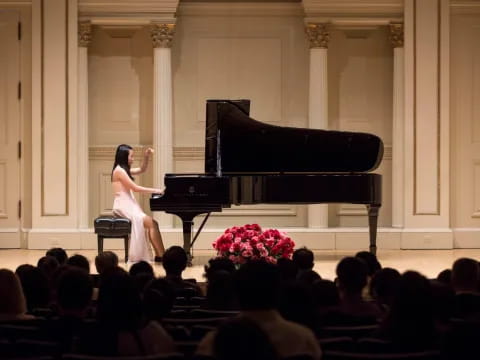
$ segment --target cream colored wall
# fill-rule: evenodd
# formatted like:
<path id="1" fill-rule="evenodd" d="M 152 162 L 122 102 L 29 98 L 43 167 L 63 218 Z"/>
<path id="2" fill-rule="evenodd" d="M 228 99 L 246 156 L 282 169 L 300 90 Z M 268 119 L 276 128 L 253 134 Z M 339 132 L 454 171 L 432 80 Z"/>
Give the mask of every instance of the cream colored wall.
<path id="1" fill-rule="evenodd" d="M 451 123 L 452 145 L 451 149 L 452 167 L 451 177 L 452 181 L 451 191 L 452 197 L 452 214 L 451 225 L 455 232 L 455 246 L 468 247 L 480 247 L 479 235 L 480 231 L 480 78 L 480 9 L 475 13 L 458 13 L 454 11 L 451 18 Z"/>
<path id="2" fill-rule="evenodd" d="M 250 115 L 263 122 L 285 126 L 307 127 L 308 75 L 308 47 L 304 33 L 303 19 L 298 15 L 298 6 L 290 6 L 291 12 L 281 16 L 265 13 L 253 15 L 233 9 L 227 14 L 219 12 L 219 7 L 212 7 L 212 12 L 183 4 L 180 8 L 172 51 L 172 61 L 174 88 L 174 145 L 176 150 L 174 154 L 176 172 L 203 172 L 203 156 L 197 156 L 203 151 L 205 134 L 205 104 L 207 99 L 251 99 Z M 265 226 L 306 226 L 306 207 L 287 205 L 259 205 L 237 207 L 212 214 L 208 223 L 209 228 L 220 228 L 255 221 Z M 180 222 L 175 218 L 177 227 Z"/>
<path id="3" fill-rule="evenodd" d="M 143 146 L 152 145 L 153 75 L 153 50 L 148 31 L 145 27 L 137 26 L 94 27 L 93 38 L 88 50 L 89 122 L 89 177 L 90 207 L 89 211 L 90 223 L 100 214 L 110 214 L 113 202 L 110 179 L 116 146 L 123 143 L 135 146 L 136 165 L 143 159 Z M 150 171 L 137 177 L 136 182 L 145 186 L 152 186 L 152 172 L 150 163 Z M 135 194 L 143 204 L 144 209 L 148 212 L 148 195 Z"/>
<path id="4" fill-rule="evenodd" d="M 334 27 L 331 32 L 328 53 L 328 64 L 329 128 L 348 131 L 373 133 L 381 137 L 385 145 L 385 153 L 380 168 L 374 171 L 383 175 L 383 199 L 379 219 L 379 226 L 391 227 L 391 192 L 392 130 L 393 76 L 393 50 L 388 35 L 388 29 L 385 25 L 377 27 L 349 28 Z M 341 204 L 343 205 L 329 205 L 329 226 L 363 226 L 367 223 L 366 210 L 365 206 L 359 205 Z"/>

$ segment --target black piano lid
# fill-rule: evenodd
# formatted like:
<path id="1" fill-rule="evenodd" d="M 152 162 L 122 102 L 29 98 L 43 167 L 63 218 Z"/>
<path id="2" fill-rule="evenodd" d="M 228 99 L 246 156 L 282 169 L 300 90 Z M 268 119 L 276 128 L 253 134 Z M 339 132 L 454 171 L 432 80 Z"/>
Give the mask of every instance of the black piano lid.
<path id="1" fill-rule="evenodd" d="M 205 172 L 218 176 L 222 174 L 269 173 L 343 173 L 366 172 L 372 171 L 378 167 L 383 157 L 383 141 L 377 136 L 372 134 L 352 132 L 286 127 L 267 124 L 253 119 L 248 116 L 250 100 L 208 100 L 207 105 L 205 156 Z"/>

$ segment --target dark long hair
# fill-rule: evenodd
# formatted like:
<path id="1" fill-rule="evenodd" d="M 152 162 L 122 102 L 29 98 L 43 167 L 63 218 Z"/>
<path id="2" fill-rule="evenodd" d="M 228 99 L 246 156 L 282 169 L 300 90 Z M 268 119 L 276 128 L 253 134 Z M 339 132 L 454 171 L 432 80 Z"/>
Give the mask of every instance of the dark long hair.
<path id="1" fill-rule="evenodd" d="M 117 147 L 115 157 L 114 166 L 113 164 L 111 179 L 113 179 L 113 172 L 115 169 L 117 165 L 118 165 L 126 171 L 129 177 L 133 180 L 134 180 L 130 172 L 130 167 L 128 163 L 128 161 L 129 151 L 133 149 L 130 145 L 124 144 L 122 144 Z"/>

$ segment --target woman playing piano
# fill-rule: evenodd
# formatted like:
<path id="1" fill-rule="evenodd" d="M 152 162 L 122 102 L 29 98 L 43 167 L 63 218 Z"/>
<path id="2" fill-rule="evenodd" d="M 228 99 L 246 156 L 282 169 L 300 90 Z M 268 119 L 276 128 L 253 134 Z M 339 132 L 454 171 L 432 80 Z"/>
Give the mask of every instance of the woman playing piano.
<path id="1" fill-rule="evenodd" d="M 123 144 L 117 147 L 111 178 L 114 196 L 113 211 L 114 215 L 127 218 L 131 221 L 131 237 L 129 249 L 129 262 L 148 261 L 152 261 L 151 249 L 147 241 L 147 236 L 150 241 L 154 249 L 155 253 L 154 262 L 161 262 L 165 251 L 158 225 L 158 223 L 151 217 L 145 214 L 133 196 L 133 192 L 154 193 L 163 194 L 165 189 L 149 188 L 140 186 L 135 183 L 132 175 L 137 175 L 146 171 L 149 159 L 154 150 L 148 147 L 145 151 L 144 158 L 140 168 L 131 168 L 133 161 L 133 150 L 131 146 Z"/>

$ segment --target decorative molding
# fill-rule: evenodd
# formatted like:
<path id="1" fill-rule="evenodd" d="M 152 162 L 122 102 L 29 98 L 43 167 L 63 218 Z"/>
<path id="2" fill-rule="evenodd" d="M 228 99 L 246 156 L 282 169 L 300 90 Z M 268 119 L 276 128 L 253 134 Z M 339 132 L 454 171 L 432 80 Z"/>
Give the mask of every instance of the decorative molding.
<path id="1" fill-rule="evenodd" d="M 152 23 L 150 26 L 150 31 L 154 49 L 155 48 L 170 48 L 172 43 L 173 38 L 175 31 L 175 24 L 164 24 Z"/>
<path id="2" fill-rule="evenodd" d="M 467 15 L 480 14 L 480 1 L 450 0 L 450 6 L 451 14 L 465 14 Z"/>
<path id="3" fill-rule="evenodd" d="M 324 23 L 323 24 L 309 23 L 305 27 L 305 29 L 310 46 L 310 48 L 321 48 L 328 49 L 329 36 L 328 25 Z"/>
<path id="4" fill-rule="evenodd" d="M 138 0 L 134 1 L 128 0 L 78 0 L 78 8 L 80 14 L 153 14 L 151 15 L 160 14 L 170 14 L 173 16 L 177 10 L 179 0 Z"/>
<path id="5" fill-rule="evenodd" d="M 192 160 L 204 160 L 205 158 L 205 151 L 204 147 L 174 147 L 173 152 L 174 159 L 179 161 Z"/>
<path id="6" fill-rule="evenodd" d="M 361 205 L 349 204 L 345 204 L 341 206 L 340 206 L 339 210 L 337 213 L 338 216 L 368 216 L 368 211 L 366 207 L 367 206 Z"/>
<path id="7" fill-rule="evenodd" d="M 90 21 L 80 21 L 78 24 L 78 45 L 81 47 L 88 47 L 91 42 L 92 38 L 92 25 Z"/>
<path id="8" fill-rule="evenodd" d="M 7 209 L 7 178 L 8 174 L 7 165 L 7 161 L 5 160 L 0 160 L 0 184 L 4 183 L 3 184 L 3 186 L 0 190 L 3 194 L 0 194 L 0 218 L 8 218 Z"/>
<path id="9" fill-rule="evenodd" d="M 182 161 L 191 160 L 204 160 L 204 147 L 174 147 L 173 152 L 174 160 Z M 113 162 L 116 150 L 116 146 L 109 146 L 93 146 L 89 147 L 89 160 L 109 160 Z M 152 145 L 133 145 L 133 149 L 136 154 L 141 154 L 146 147 L 152 147 Z"/>
<path id="10" fill-rule="evenodd" d="M 403 0 L 303 0 L 302 2 L 307 19 L 312 16 L 327 16 L 332 15 L 336 16 L 341 15 L 346 16 L 359 15 L 377 17 L 392 17 L 403 16 Z"/>
<path id="11" fill-rule="evenodd" d="M 113 163 L 117 146 L 89 146 L 89 160 L 111 160 Z M 139 154 L 143 153 L 144 149 L 147 147 L 152 147 L 152 145 L 132 145 L 134 153 Z"/>
<path id="12" fill-rule="evenodd" d="M 216 3 L 212 2 L 200 2 L 196 3 L 190 2 L 181 2 L 178 8 L 177 16 L 222 16 L 235 17 L 240 16 L 263 17 L 292 16 L 298 16 L 303 17 L 304 13 L 300 3 L 262 2 L 257 3 L 251 2 L 235 2 L 237 3 L 220 2 Z"/>
<path id="13" fill-rule="evenodd" d="M 394 48 L 400 48 L 404 46 L 404 24 L 402 23 L 391 23 L 390 26 L 390 40 Z"/>
<path id="14" fill-rule="evenodd" d="M 204 160 L 205 156 L 205 151 L 204 147 L 173 147 L 173 156 L 175 161 Z M 109 160 L 113 161 L 115 154 L 116 146 L 90 146 L 89 149 L 89 160 Z M 391 145 L 385 145 L 384 152 L 383 161 L 391 161 L 393 149 Z M 135 153 L 140 154 L 145 147 L 152 147 L 152 145 L 136 145 L 132 146 Z"/>

